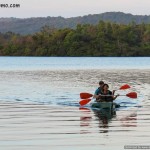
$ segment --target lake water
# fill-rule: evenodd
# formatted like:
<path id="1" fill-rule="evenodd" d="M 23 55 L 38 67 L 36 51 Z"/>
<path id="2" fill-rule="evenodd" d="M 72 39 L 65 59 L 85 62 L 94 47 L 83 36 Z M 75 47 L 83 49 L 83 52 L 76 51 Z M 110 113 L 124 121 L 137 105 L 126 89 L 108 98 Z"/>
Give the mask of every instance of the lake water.
<path id="1" fill-rule="evenodd" d="M 71 69 L 118 69 L 122 68 L 127 69 L 150 69 L 150 57 L 0 57 L 0 70 L 45 70 L 54 69 L 54 70 L 58 69 L 62 70 Z"/>
<path id="2" fill-rule="evenodd" d="M 93 58 L 89 57 L 0 57 L 0 120 L 0 148 L 3 150 L 29 150 L 68 149 L 78 150 L 105 149 L 124 149 L 124 145 L 149 145 L 150 133 L 150 65 L 150 57 L 119 57 L 121 58 L 113 57 L 97 57 Z M 117 89 L 125 83 L 129 84 L 132 88 L 125 91 L 117 91 L 117 93 L 124 94 L 134 91 L 138 93 L 138 99 L 131 99 L 125 96 L 121 96 L 117 98 L 116 102 L 122 106 L 112 113 L 92 110 L 89 104 L 80 109 L 79 103 L 80 99 L 79 94 L 81 92 L 88 92 L 93 94 L 98 85 L 98 80 L 103 80 L 110 85 L 110 90 Z"/>

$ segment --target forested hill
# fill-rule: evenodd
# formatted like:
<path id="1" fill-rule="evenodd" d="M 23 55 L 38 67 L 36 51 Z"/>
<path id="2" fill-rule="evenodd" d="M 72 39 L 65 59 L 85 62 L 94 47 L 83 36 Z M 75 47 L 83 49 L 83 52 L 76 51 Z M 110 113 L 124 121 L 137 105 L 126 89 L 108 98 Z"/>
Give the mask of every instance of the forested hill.
<path id="1" fill-rule="evenodd" d="M 43 27 L 40 31 L 34 34 L 28 35 L 23 35 L 17 34 L 10 32 L 4 33 L 0 33 L 0 56 L 150 56 L 150 24 L 140 24 L 138 25 L 133 22 L 127 25 L 100 21 L 97 25 L 93 25 L 85 24 L 84 25 L 78 24 L 75 29 L 67 28 L 63 29 L 59 29 L 51 28 L 47 26 Z"/>
<path id="2" fill-rule="evenodd" d="M 74 28 L 78 25 L 76 24 L 94 24 L 92 25 L 98 24 L 98 23 L 100 20 L 113 22 L 115 23 L 124 24 L 128 24 L 134 21 L 136 24 L 147 23 L 145 24 L 150 23 L 150 16 L 135 15 L 122 13 L 123 12 L 106 12 L 106 13 L 90 15 L 85 16 L 81 17 L 66 18 L 60 17 L 47 17 L 29 18 L 22 19 L 16 18 L 0 18 L 0 31 L 1 33 L 5 33 L 9 31 L 21 34 L 32 34 L 36 32 L 40 31 L 43 26 L 49 26 L 53 28 L 63 29 L 64 28 Z"/>

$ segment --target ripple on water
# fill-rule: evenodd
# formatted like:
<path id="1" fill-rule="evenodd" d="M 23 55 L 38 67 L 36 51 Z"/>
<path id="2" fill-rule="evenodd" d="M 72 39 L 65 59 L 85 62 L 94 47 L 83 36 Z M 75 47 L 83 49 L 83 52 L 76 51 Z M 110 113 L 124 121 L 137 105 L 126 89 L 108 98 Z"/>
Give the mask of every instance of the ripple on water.
<path id="1" fill-rule="evenodd" d="M 123 149 L 124 145 L 137 144 L 149 144 L 150 132 L 149 128 L 150 122 L 150 102 L 149 93 L 150 89 L 149 80 L 149 71 L 145 71 L 141 72 L 137 71 L 115 71 L 111 71 L 91 70 L 78 71 L 37 71 L 11 72 L 4 72 L 0 74 L 0 79 L 1 83 L 0 90 L 0 120 L 0 144 L 2 149 L 11 150 L 36 149 L 47 149 L 51 148 L 56 149 L 74 149 L 72 148 L 88 150 L 101 148 L 106 149 L 117 149 L 115 148 Z M 110 112 L 104 112 L 91 110 L 88 104 L 85 108 L 79 109 L 79 93 L 86 91 L 90 93 L 97 88 L 97 82 L 98 80 L 105 77 L 106 82 L 110 84 L 111 89 L 116 88 L 125 83 L 123 82 L 129 83 L 133 86 L 131 90 L 135 91 L 137 90 L 139 96 L 138 99 L 129 99 L 125 97 L 120 97 L 115 101 L 121 105 L 121 107 L 111 114 Z"/>

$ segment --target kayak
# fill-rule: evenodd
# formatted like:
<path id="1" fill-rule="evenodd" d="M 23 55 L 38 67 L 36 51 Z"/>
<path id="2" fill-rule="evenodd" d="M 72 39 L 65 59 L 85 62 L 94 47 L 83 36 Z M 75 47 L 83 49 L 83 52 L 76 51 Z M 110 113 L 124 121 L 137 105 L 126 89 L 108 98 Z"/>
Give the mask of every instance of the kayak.
<path id="1" fill-rule="evenodd" d="M 115 103 L 111 102 L 95 102 L 91 103 L 91 105 L 92 108 L 105 109 L 114 109 L 119 107 L 119 105 Z"/>

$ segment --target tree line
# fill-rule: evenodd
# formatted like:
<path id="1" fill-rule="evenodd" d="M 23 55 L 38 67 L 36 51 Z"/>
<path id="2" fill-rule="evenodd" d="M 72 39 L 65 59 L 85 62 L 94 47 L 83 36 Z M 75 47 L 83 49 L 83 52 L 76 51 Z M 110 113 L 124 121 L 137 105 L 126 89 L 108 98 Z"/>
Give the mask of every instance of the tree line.
<path id="1" fill-rule="evenodd" d="M 10 32 L 4 33 L 0 33 L 0 55 L 3 56 L 150 56 L 150 24 L 137 24 L 133 22 L 127 25 L 108 22 L 100 21 L 97 25 L 85 24 L 84 25 L 78 24 L 75 29 L 68 28 L 62 29 L 58 29 L 47 26 L 42 27 L 41 31 L 34 34 L 28 35 L 23 35 L 17 34 Z"/>

